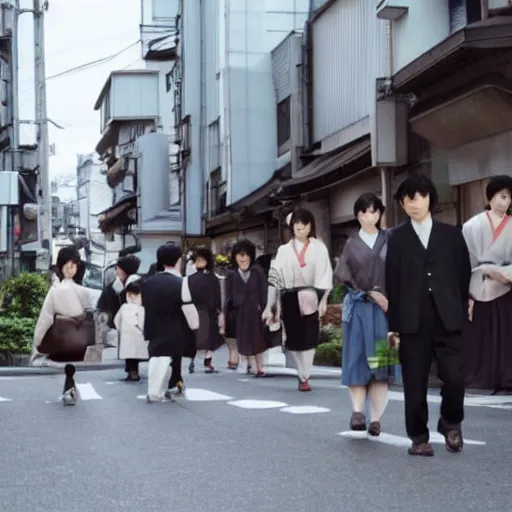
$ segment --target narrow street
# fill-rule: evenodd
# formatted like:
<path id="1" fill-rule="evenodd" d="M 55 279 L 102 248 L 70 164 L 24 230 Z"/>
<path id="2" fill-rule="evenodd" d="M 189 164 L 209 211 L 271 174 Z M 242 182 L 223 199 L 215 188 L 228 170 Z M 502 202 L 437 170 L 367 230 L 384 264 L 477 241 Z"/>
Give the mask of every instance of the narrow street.
<path id="1" fill-rule="evenodd" d="M 121 369 L 79 373 L 77 380 L 83 398 L 76 407 L 63 407 L 58 400 L 62 382 L 62 376 L 0 377 L 0 409 L 3 437 L 0 470 L 0 499 L 3 510 L 11 512 L 113 512 L 130 510 L 195 512 L 202 510 L 220 511 L 347 512 L 382 510 L 428 512 L 435 510 L 509 512 L 512 495 L 509 472 L 510 448 L 508 427 L 512 416 L 512 397 L 467 397 L 466 446 L 461 456 L 447 453 L 438 435 L 432 435 L 437 454 L 431 459 L 408 457 L 403 421 L 403 395 L 398 387 L 390 395 L 381 437 L 373 441 L 353 439 L 348 430 L 350 410 L 348 393 L 335 378 L 314 379 L 312 393 L 297 393 L 295 379 L 288 377 L 256 378 L 223 370 L 218 375 L 186 374 L 187 394 L 174 402 L 148 405 L 144 399 L 147 381 L 137 384 L 120 383 Z M 431 395 L 431 425 L 435 425 L 438 396 Z"/>

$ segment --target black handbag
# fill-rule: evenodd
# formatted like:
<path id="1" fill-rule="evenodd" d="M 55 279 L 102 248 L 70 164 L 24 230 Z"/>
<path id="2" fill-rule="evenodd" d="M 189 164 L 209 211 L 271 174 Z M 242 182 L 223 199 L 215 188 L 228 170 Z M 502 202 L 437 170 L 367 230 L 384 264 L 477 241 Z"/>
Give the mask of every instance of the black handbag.
<path id="1" fill-rule="evenodd" d="M 282 324 L 283 323 L 279 322 L 279 329 L 271 330 L 268 324 L 265 325 L 264 330 L 264 337 L 267 349 L 278 347 L 280 346 L 283 347 L 283 329 Z"/>

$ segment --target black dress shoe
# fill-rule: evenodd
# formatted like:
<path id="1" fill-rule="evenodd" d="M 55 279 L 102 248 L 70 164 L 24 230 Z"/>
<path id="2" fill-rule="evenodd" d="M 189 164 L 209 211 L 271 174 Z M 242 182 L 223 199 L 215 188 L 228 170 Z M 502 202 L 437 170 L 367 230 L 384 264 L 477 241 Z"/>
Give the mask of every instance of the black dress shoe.
<path id="1" fill-rule="evenodd" d="M 456 427 L 449 427 L 441 417 L 438 422 L 437 431 L 445 437 L 445 442 L 446 448 L 449 452 L 453 453 L 457 453 L 462 451 L 463 447 L 463 438 L 462 431 L 460 426 Z"/>

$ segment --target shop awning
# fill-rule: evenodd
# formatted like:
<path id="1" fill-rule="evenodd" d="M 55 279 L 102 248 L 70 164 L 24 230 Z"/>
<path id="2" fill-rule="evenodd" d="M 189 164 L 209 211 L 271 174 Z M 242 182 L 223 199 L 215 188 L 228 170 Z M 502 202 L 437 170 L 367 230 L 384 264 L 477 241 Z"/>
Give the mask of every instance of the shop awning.
<path id="1" fill-rule="evenodd" d="M 412 130 L 439 148 L 450 149 L 512 130 L 512 82 L 499 75 L 490 75 L 467 85 L 460 89 L 451 92 L 443 98 L 433 98 L 421 106 L 421 112 L 411 112 L 410 125 Z"/>
<path id="2" fill-rule="evenodd" d="M 292 198 L 333 185 L 351 176 L 356 173 L 372 166 L 371 147 L 371 141 L 369 136 L 368 136 L 337 152 L 328 154 L 318 158 L 302 169 L 299 174 L 283 183 L 279 195 L 280 198 Z"/>
<path id="3" fill-rule="evenodd" d="M 110 188 L 114 188 L 120 183 L 122 182 L 126 174 L 126 159 L 121 156 L 107 171 L 107 182 Z"/>
<path id="4" fill-rule="evenodd" d="M 110 207 L 97 214 L 99 227 L 103 233 L 109 233 L 122 226 L 135 223 L 136 219 L 137 197 L 136 195 L 131 195 L 122 199 Z"/>
<path id="5" fill-rule="evenodd" d="M 268 209 L 272 202 L 273 195 L 279 190 L 283 178 L 281 170 L 277 170 L 268 181 L 250 194 L 231 204 L 227 207 L 227 211 L 209 219 L 206 222 L 206 228 L 211 229 L 230 222 L 235 222 L 243 218 L 247 218 L 251 216 L 257 215 Z"/>
<path id="6" fill-rule="evenodd" d="M 398 93 L 415 92 L 418 88 L 430 85 L 449 75 L 453 74 L 456 70 L 474 63 L 478 59 L 495 54 L 498 49 L 508 50 L 512 48 L 512 16 L 499 16 L 473 23 L 456 32 L 406 66 L 395 74 L 392 79 L 393 89 Z"/>

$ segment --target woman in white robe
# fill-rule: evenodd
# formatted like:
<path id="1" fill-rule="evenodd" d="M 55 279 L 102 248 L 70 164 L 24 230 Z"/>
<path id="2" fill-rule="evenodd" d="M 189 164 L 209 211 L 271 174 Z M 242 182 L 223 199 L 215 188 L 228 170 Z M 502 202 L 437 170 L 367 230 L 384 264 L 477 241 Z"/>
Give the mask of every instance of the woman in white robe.
<path id="1" fill-rule="evenodd" d="M 290 215 L 288 224 L 293 233 L 293 237 L 289 243 L 280 246 L 269 272 L 269 288 L 267 306 L 262 316 L 265 321 L 269 322 L 281 312 L 286 335 L 286 347 L 291 353 L 297 367 L 299 382 L 298 390 L 306 392 L 311 390 L 309 379 L 319 338 L 319 318 L 326 313 L 328 296 L 333 287 L 333 271 L 327 248 L 324 243 L 316 238 L 314 216 L 309 210 L 301 209 Z M 279 299 L 280 307 L 276 308 Z"/>
<path id="2" fill-rule="evenodd" d="M 509 213 L 512 200 L 512 177 L 504 175 L 491 178 L 486 189 L 486 196 L 489 202 L 488 209 L 472 218 L 463 225 L 463 232 L 470 254 L 473 271 L 470 286 L 470 297 L 469 314 L 471 321 L 467 335 L 467 350 L 468 358 L 466 363 L 468 386 L 477 389 L 489 389 L 495 392 L 512 390 L 512 219 Z"/>

